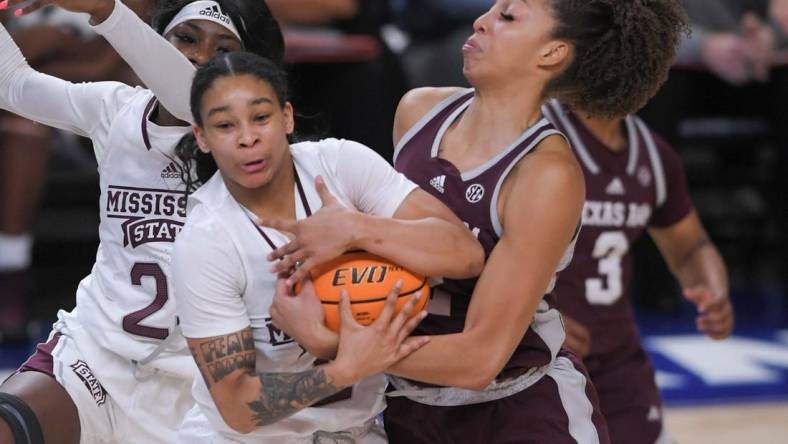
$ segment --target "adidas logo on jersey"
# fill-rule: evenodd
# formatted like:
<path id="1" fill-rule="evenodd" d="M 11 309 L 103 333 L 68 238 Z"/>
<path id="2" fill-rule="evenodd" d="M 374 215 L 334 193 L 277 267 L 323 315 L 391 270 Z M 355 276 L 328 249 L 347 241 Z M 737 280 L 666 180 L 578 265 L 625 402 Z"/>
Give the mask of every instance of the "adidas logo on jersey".
<path id="1" fill-rule="evenodd" d="M 622 182 L 617 176 L 610 183 L 605 190 L 606 194 L 613 195 L 623 195 L 626 191 Z"/>
<path id="2" fill-rule="evenodd" d="M 430 185 L 432 186 L 438 191 L 442 194 L 445 192 L 445 182 L 446 176 L 444 175 L 440 175 L 442 176 L 437 176 L 430 180 Z"/>
<path id="3" fill-rule="evenodd" d="M 225 15 L 219 8 L 218 6 L 214 5 L 215 6 L 208 7 L 200 11 L 199 15 L 203 15 L 217 19 L 229 25 L 231 22 L 230 18 Z"/>
<path id="4" fill-rule="evenodd" d="M 168 166 L 163 169 L 160 176 L 164 179 L 179 179 L 181 176 L 180 170 L 178 166 L 174 162 L 170 162 Z"/>

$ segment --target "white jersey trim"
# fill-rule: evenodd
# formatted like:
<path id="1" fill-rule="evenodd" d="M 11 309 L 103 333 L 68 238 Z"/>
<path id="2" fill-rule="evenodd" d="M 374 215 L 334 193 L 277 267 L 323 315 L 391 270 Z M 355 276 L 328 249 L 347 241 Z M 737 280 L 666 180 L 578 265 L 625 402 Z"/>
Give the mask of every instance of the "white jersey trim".
<path id="1" fill-rule="evenodd" d="M 471 87 L 457 92 L 451 95 L 437 104 L 415 124 L 410 128 L 400 140 L 394 150 L 393 161 L 395 163 L 399 154 L 406 144 L 420 131 L 438 114 L 448 107 L 452 103 L 473 90 Z"/>
<path id="2" fill-rule="evenodd" d="M 548 375 L 556 382 L 561 401 L 567 415 L 569 432 L 572 437 L 579 443 L 590 444 L 599 444 L 600 440 L 593 418 L 594 409 L 586 394 L 587 379 L 583 374 L 576 370 L 572 362 L 564 357 L 557 357 Z"/>
<path id="3" fill-rule="evenodd" d="M 656 206 L 661 207 L 665 202 L 667 197 L 666 180 L 664 170 L 654 138 L 642 120 L 638 118 L 634 118 L 637 125 L 640 130 L 644 140 L 645 140 L 646 146 L 653 170 L 656 189 Z"/>
<path id="4" fill-rule="evenodd" d="M 637 136 L 636 124 L 635 124 L 633 115 L 628 115 L 625 119 L 625 123 L 627 128 L 629 148 L 629 156 L 627 168 L 626 170 L 628 175 L 633 176 L 636 171 L 640 148 L 639 138 Z"/>
<path id="5" fill-rule="evenodd" d="M 558 135 L 565 138 L 563 134 L 557 130 L 546 130 L 535 139 L 519 154 L 515 158 L 504 171 L 499 178 L 494 190 L 490 205 L 490 218 L 496 233 L 500 237 L 503 233 L 503 228 L 497 212 L 497 203 L 503 183 L 513 168 L 523 157 L 529 153 L 541 142 L 548 137 L 554 135 Z M 539 125 L 538 128 L 535 126 L 528 130 L 525 136 L 517 140 L 521 143 L 522 139 L 529 137 L 537 129 L 541 129 L 545 125 Z M 506 154 L 518 145 L 515 145 L 505 152 Z M 503 156 L 496 156 L 496 160 L 500 160 L 497 158 Z M 545 118 L 542 122 L 547 122 Z"/>

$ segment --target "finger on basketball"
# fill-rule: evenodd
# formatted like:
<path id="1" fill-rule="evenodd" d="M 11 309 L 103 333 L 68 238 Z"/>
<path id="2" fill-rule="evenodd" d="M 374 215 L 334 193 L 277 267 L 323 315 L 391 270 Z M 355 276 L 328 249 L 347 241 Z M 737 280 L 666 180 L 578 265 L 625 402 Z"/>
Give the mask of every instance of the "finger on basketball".
<path id="1" fill-rule="evenodd" d="M 412 295 L 400 309 L 391 323 L 389 330 L 398 336 L 398 334 L 402 328 L 412 316 L 411 315 L 413 308 L 420 298 L 421 296 L 421 290 Z"/>
<path id="2" fill-rule="evenodd" d="M 423 310 L 415 315 L 409 318 L 404 326 L 399 333 L 399 340 L 402 341 L 406 339 L 427 316 L 429 314 Z"/>
<path id="3" fill-rule="evenodd" d="M 425 345 L 430 342 L 430 336 L 415 336 L 405 339 L 398 348 L 398 352 L 396 356 L 396 360 L 400 360 L 406 357 L 421 348 Z"/>
<path id="4" fill-rule="evenodd" d="M 349 296 L 347 291 L 343 289 L 341 292 L 339 304 L 341 324 L 341 328 L 347 328 L 358 327 L 359 325 L 353 316 L 350 306 Z"/>
<path id="5" fill-rule="evenodd" d="M 396 307 L 398 297 L 403 284 L 403 282 L 400 278 L 395 284 L 387 296 L 386 301 L 380 314 L 373 324 L 379 326 L 385 326 L 389 324 Z"/>

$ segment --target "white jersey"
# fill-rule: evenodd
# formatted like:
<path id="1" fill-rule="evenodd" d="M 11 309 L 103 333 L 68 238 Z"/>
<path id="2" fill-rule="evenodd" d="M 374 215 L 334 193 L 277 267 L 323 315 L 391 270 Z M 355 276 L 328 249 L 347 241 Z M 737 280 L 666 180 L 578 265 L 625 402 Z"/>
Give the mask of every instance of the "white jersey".
<path id="1" fill-rule="evenodd" d="M 229 335 L 251 326 L 257 354 L 256 372 L 301 372 L 313 367 L 316 359 L 271 324 L 269 311 L 276 284 L 276 275 L 269 271 L 270 264 L 266 258 L 272 249 L 263 234 L 277 247 L 289 242 L 283 234 L 273 229 L 256 227 L 248 211 L 232 198 L 219 172 L 214 177 L 193 195 L 188 220 L 176 243 L 173 267 L 181 324 L 185 337 L 200 338 Z M 297 174 L 303 187 L 306 203 L 295 186 L 293 191 L 296 204 L 296 217 L 301 220 L 320 208 L 321 201 L 314 185 L 315 178 L 322 175 L 329 190 L 343 205 L 366 213 L 390 217 L 416 185 L 400 174 L 369 148 L 354 142 L 333 139 L 295 144 L 291 148 Z M 310 436 L 318 430 L 333 432 L 358 427 L 373 418 L 384 409 L 383 393 L 386 385 L 384 375 L 376 375 L 355 386 L 351 398 L 324 406 L 304 409 L 276 423 L 259 428 L 247 435 L 240 435 L 228 427 L 221 418 L 204 381 L 196 377 L 193 394 L 205 421 L 224 438 L 233 442 L 290 443 Z"/>
<path id="2" fill-rule="evenodd" d="M 0 25 L 0 107 L 38 122 L 89 137 L 92 141 L 100 175 L 100 243 L 95 264 L 90 275 L 79 284 L 76 307 L 71 313 L 61 312 L 59 317 L 78 342 L 91 341 L 97 346 L 136 362 L 145 361 L 175 329 L 176 322 L 169 267 L 173 243 L 185 220 L 186 200 L 174 152 L 175 144 L 189 131 L 189 127 L 159 127 L 148 120 L 156 99 L 150 91 L 114 82 L 83 83 L 75 84 L 42 74 L 30 68 L 5 30 Z M 194 366 L 182 339 L 171 341 L 175 350 L 165 351 L 160 362 L 163 369 L 190 379 Z M 90 347 L 84 346 L 83 353 L 100 381 L 102 370 L 91 363 Z"/>

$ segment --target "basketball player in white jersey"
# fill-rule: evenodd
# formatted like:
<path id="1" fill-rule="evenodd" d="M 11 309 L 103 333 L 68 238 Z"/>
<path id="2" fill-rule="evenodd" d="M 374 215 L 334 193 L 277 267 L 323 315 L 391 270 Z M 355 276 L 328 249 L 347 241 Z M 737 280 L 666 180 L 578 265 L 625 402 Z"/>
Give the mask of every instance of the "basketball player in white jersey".
<path id="1" fill-rule="evenodd" d="M 100 244 L 93 272 L 78 285 L 75 310 L 60 313 L 48 343 L 39 345 L 38 350 L 0 389 L 0 442 L 95 443 L 173 443 L 184 414 L 193 404 L 190 390 L 195 368 L 177 327 L 169 268 L 172 245 L 186 218 L 186 197 L 173 147 L 190 128 L 157 102 L 152 91 L 111 82 L 74 84 L 32 71 L 4 28 L 0 28 L 0 107 L 33 120 L 91 138 L 100 174 Z M 217 54 L 247 48 L 281 61 L 284 46 L 280 31 L 262 1 L 202 1 L 178 0 L 162 4 L 154 21 L 157 28 L 192 64 L 201 65 Z M 122 27 L 123 17 L 136 16 L 120 2 L 64 1 L 89 13 L 99 32 Z M 149 64 L 157 63 L 155 56 L 147 55 Z M 136 36 L 127 35 L 131 46 Z"/>
<path id="2" fill-rule="evenodd" d="M 198 158 L 199 181 L 207 181 L 190 198 L 190 212 L 173 254 L 174 279 L 180 323 L 204 380 L 195 382 L 194 394 L 198 405 L 188 413 L 178 442 L 242 443 L 385 442 L 381 428 L 375 432 L 375 418 L 383 410 L 386 379 L 380 372 L 425 343 L 426 338 L 406 338 L 426 313 L 408 318 L 415 298 L 389 323 L 390 314 L 381 316 L 372 327 L 360 327 L 349 314 L 347 299 L 343 303 L 342 328 L 338 338 L 319 323 L 308 326 L 318 329 L 293 338 L 281 331 L 279 312 L 291 310 L 294 314 L 322 313 L 321 305 L 309 286 L 295 297 L 266 258 L 273 250 L 291 241 L 286 232 L 257 226 L 256 219 L 301 220 L 319 229 L 337 251 L 361 249 L 390 259 L 419 274 L 469 278 L 481 271 L 483 260 L 481 246 L 449 209 L 396 171 L 373 150 L 352 141 L 329 139 L 290 145 L 287 136 L 293 132 L 293 108 L 287 100 L 286 74 L 271 62 L 252 54 L 238 52 L 219 56 L 197 71 L 192 88 L 191 102 L 198 148 L 212 159 Z M 389 313 L 397 295 L 396 289 L 389 297 Z M 335 360 L 317 366 L 316 357 Z"/>

